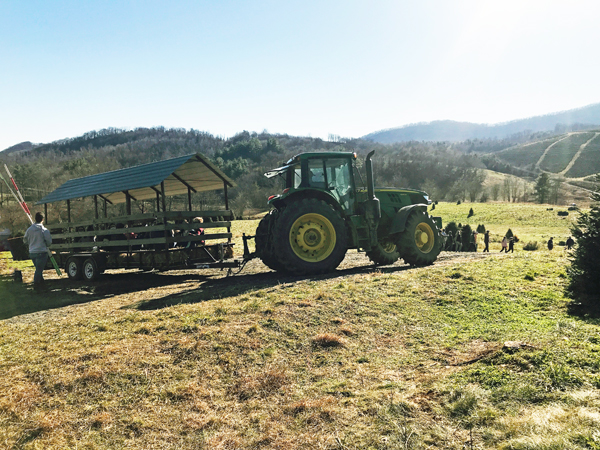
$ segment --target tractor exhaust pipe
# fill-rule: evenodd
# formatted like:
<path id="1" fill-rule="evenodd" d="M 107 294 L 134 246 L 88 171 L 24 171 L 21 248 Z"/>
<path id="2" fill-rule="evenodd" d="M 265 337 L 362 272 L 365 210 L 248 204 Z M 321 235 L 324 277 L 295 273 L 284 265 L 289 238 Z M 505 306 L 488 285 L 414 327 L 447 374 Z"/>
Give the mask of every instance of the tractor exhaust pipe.
<path id="1" fill-rule="evenodd" d="M 376 150 L 371 150 L 373 151 L 369 152 L 366 158 L 366 164 L 367 186 L 368 200 L 375 198 L 374 189 L 374 182 L 372 164 L 371 159 Z"/>
<path id="2" fill-rule="evenodd" d="M 370 243 L 372 248 L 376 247 L 378 243 L 377 229 L 381 216 L 380 202 L 378 198 L 375 197 L 374 189 L 374 182 L 372 164 L 371 158 L 375 151 L 369 152 L 366 158 L 367 191 L 368 197 L 365 203 L 365 217 L 370 233 Z"/>

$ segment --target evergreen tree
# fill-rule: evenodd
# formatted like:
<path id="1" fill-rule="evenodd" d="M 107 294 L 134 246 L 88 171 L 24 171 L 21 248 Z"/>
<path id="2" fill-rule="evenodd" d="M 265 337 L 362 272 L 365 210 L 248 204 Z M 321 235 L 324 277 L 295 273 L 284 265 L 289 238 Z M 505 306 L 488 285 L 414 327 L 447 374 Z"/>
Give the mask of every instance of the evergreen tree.
<path id="1" fill-rule="evenodd" d="M 537 202 L 540 203 L 547 203 L 549 199 L 550 191 L 551 187 L 550 178 L 547 173 L 542 173 L 537 179 L 534 189 Z"/>
<path id="2" fill-rule="evenodd" d="M 593 203 L 589 212 L 580 212 L 578 219 L 571 229 L 576 246 L 571 256 L 571 265 L 568 270 L 569 283 L 566 289 L 570 295 L 585 304 L 597 303 L 600 298 L 600 184 L 592 195 Z M 595 179 L 600 183 L 600 175 Z"/>

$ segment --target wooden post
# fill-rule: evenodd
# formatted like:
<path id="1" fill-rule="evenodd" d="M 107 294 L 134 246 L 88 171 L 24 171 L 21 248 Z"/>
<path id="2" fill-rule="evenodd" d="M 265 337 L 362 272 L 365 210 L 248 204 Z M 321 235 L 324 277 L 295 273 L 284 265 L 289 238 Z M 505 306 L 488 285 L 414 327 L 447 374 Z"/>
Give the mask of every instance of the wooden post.
<path id="1" fill-rule="evenodd" d="M 162 211 L 165 212 L 166 212 L 166 198 L 165 185 L 163 180 L 161 183 L 161 187 L 162 205 Z"/>
<path id="2" fill-rule="evenodd" d="M 48 205 L 46 202 L 44 205 L 44 215 L 46 224 L 50 223 L 49 222 L 48 215 Z"/>
<path id="3" fill-rule="evenodd" d="M 130 196 L 128 191 L 124 191 L 126 198 L 126 213 L 127 215 L 131 215 L 131 196 Z"/>
<path id="4" fill-rule="evenodd" d="M 97 195 L 94 195 L 94 199 L 95 213 L 95 219 L 97 219 L 99 218 L 98 205 L 98 200 Z"/>
<path id="5" fill-rule="evenodd" d="M 229 210 L 228 193 L 227 186 L 227 182 L 224 182 L 224 190 L 225 202 L 225 206 L 226 210 Z M 231 233 L 231 227 L 227 227 L 227 232 L 230 233 Z M 230 239 L 229 237 L 228 242 L 231 243 L 231 238 Z M 231 219 L 231 216 L 228 218 Z"/>
<path id="6" fill-rule="evenodd" d="M 69 224 L 71 221 L 71 205 L 70 200 L 67 200 L 67 220 Z"/>
<path id="7" fill-rule="evenodd" d="M 165 239 L 165 245 L 166 257 L 167 265 L 169 265 L 170 260 L 168 251 L 169 247 L 169 243 L 167 242 L 168 234 L 169 234 L 167 228 L 166 230 L 167 220 L 166 215 L 164 215 L 163 218 L 163 224 L 165 227 L 164 233 Z M 166 194 L 164 181 L 161 182 L 161 186 L 162 206 L 163 214 L 166 214 Z"/>
<path id="8" fill-rule="evenodd" d="M 104 199 L 104 218 L 107 218 L 107 201 L 108 200 Z"/>
<path id="9" fill-rule="evenodd" d="M 160 212 L 160 195 L 158 191 L 156 193 L 156 212 Z"/>
<path id="10" fill-rule="evenodd" d="M 192 201 L 191 194 L 191 190 L 188 186 L 188 204 L 189 210 L 191 213 L 192 209 Z"/>

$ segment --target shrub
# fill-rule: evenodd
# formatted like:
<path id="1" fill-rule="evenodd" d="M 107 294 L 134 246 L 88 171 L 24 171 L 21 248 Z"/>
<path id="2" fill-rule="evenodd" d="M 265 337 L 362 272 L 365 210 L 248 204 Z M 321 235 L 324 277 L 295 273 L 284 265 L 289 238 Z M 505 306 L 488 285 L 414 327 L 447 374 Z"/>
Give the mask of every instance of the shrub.
<path id="1" fill-rule="evenodd" d="M 600 240 L 598 236 L 600 232 L 600 186 L 597 186 L 591 197 L 593 202 L 589 212 L 580 212 L 576 222 L 571 229 L 573 237 L 577 244 L 570 256 L 571 264 L 567 272 L 569 279 L 567 290 L 568 294 L 586 304 L 598 304 L 600 289 L 600 277 L 598 277 L 598 269 L 600 265 Z M 600 183 L 600 176 L 595 179 Z"/>
<path id="2" fill-rule="evenodd" d="M 457 230 L 458 232 L 458 227 L 456 223 L 453 220 L 446 225 L 446 232 L 449 233 L 451 232 L 453 236 L 456 236 Z"/>
<path id="3" fill-rule="evenodd" d="M 505 235 L 508 239 L 509 239 L 514 236 L 512 230 L 509 228 Z"/>
<path id="4" fill-rule="evenodd" d="M 567 216 L 569 215 L 568 211 L 558 211 L 557 214 L 559 216 Z"/>
<path id="5" fill-rule="evenodd" d="M 471 207 L 468 214 L 468 217 L 472 217 L 474 214 L 473 208 Z"/>
<path id="6" fill-rule="evenodd" d="M 523 250 L 530 251 L 534 251 L 539 249 L 539 245 L 537 241 L 531 241 L 523 245 Z"/>
<path id="7" fill-rule="evenodd" d="M 486 231 L 486 229 L 484 225 L 483 224 L 479 224 L 477 227 L 476 231 L 479 233 L 485 233 Z"/>
<path id="8" fill-rule="evenodd" d="M 474 250 L 473 245 L 474 247 L 473 240 L 473 232 L 470 226 L 471 225 L 465 224 L 467 225 L 463 226 L 460 232 L 461 233 L 462 249 L 464 251 L 472 251 Z"/>

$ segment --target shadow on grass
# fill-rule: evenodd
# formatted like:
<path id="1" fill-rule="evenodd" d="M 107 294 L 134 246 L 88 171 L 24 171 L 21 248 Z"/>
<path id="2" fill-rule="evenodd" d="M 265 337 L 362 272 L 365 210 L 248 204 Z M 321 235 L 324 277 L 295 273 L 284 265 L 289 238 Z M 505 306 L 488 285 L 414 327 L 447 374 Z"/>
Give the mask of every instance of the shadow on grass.
<path id="1" fill-rule="evenodd" d="M 567 305 L 568 313 L 573 316 L 575 316 L 582 320 L 592 322 L 590 323 L 600 324 L 600 298 L 596 298 L 594 299 L 587 299 L 586 301 L 582 302 L 578 300 L 574 300 Z"/>
<path id="2" fill-rule="evenodd" d="M 110 274 L 94 282 L 72 281 L 67 278 L 55 279 L 48 279 L 44 284 L 44 291 L 39 292 L 33 290 L 33 285 L 28 283 L 13 283 L 11 276 L 0 277 L 0 321 L 16 316 L 77 304 L 86 303 L 113 296 L 142 291 L 156 287 L 178 284 L 188 281 L 202 282 L 207 277 L 200 274 L 182 274 L 141 272 L 129 273 Z"/>
<path id="3" fill-rule="evenodd" d="M 199 289 L 173 294 L 160 298 L 140 301 L 123 307 L 124 309 L 155 310 L 164 308 L 179 304 L 191 304 L 244 294 L 250 292 L 283 284 L 289 284 L 304 280 L 318 281 L 344 277 L 350 275 L 371 273 L 377 271 L 384 273 L 394 273 L 409 270 L 410 266 L 385 266 L 385 267 L 369 265 L 365 266 L 339 270 L 327 274 L 316 276 L 292 276 L 276 272 L 265 272 L 229 277 L 210 279 L 203 283 Z"/>

